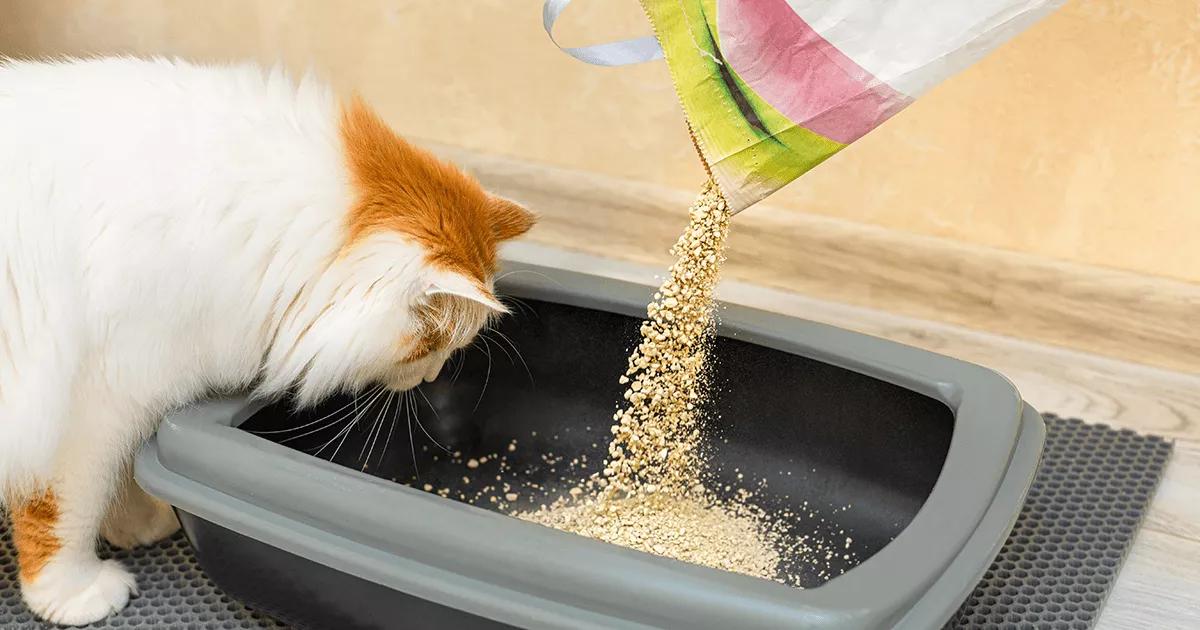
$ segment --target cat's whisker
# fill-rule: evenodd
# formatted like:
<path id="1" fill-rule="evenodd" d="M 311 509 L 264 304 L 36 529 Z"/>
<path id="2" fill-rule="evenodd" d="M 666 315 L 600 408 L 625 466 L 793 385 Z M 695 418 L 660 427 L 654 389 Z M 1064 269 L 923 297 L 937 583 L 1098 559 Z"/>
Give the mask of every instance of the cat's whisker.
<path id="1" fill-rule="evenodd" d="M 504 353 L 511 363 L 515 365 L 516 363 L 513 357 L 504 346 L 494 339 L 487 335 L 487 332 L 496 332 L 494 331 L 481 331 L 479 334 L 488 342 L 495 343 L 500 350 Z"/>
<path id="2" fill-rule="evenodd" d="M 463 369 L 466 363 L 466 354 L 464 350 L 460 350 L 455 352 L 455 355 L 458 359 L 457 365 L 451 380 L 451 385 L 455 384 Z"/>
<path id="3" fill-rule="evenodd" d="M 382 395 L 385 390 L 381 387 L 370 398 L 361 409 L 357 411 L 352 420 L 343 427 L 331 438 L 319 448 L 315 451 L 314 455 L 319 456 L 328 446 L 341 437 L 343 443 L 358 421 L 372 406 Z M 340 450 L 341 442 L 338 446 L 330 460 L 336 457 L 337 451 Z"/>
<path id="4" fill-rule="evenodd" d="M 396 405 L 395 410 L 391 417 L 387 437 L 378 457 L 377 466 L 381 465 L 386 454 L 396 424 L 396 420 L 403 405 L 404 397 L 402 394 L 401 399 L 401 404 Z"/>
<path id="5" fill-rule="evenodd" d="M 275 430 L 261 430 L 251 431 L 256 435 L 263 435 L 282 434 L 302 430 L 307 427 L 325 420 L 330 417 L 343 411 L 347 408 L 353 406 L 360 396 L 355 395 L 350 401 L 338 409 L 327 414 L 317 419 L 298 426 Z"/>
<path id="6" fill-rule="evenodd" d="M 365 412 L 370 407 L 360 408 L 356 403 L 354 415 L 347 419 L 350 420 L 343 426 L 328 440 L 313 452 L 314 455 L 318 456 L 331 444 L 349 432 L 357 421 L 352 419 Z"/>
<path id="7" fill-rule="evenodd" d="M 512 296 L 501 296 L 499 299 L 502 304 L 508 305 L 510 304 L 519 307 L 523 315 L 531 315 L 536 319 L 540 319 L 535 309 L 523 300 Z"/>
<path id="8" fill-rule="evenodd" d="M 309 451 L 315 456 L 320 456 L 323 451 L 331 444 L 336 441 L 348 431 L 353 425 L 353 423 L 348 423 L 342 427 L 328 440 L 319 447 L 312 451 Z"/>
<path id="9" fill-rule="evenodd" d="M 412 421 L 414 414 L 409 406 L 409 413 L 406 414 L 408 430 L 408 434 L 410 442 L 410 448 L 412 459 L 414 476 L 416 480 L 420 480 L 419 467 L 417 461 L 415 450 L 415 441 L 412 430 Z M 414 397 L 411 396 L 411 389 L 406 399 L 415 403 Z"/>
<path id="10" fill-rule="evenodd" d="M 358 411 L 358 397 L 354 397 L 356 398 L 346 405 L 355 407 L 354 408 L 321 426 L 315 428 L 300 434 L 295 435 L 279 440 L 279 443 L 282 444 L 308 436 L 325 430 L 348 420 Z M 313 423 L 306 423 L 307 426 Z"/>
<path id="11" fill-rule="evenodd" d="M 421 397 L 435 414 L 435 417 L 441 417 L 437 410 L 434 406 L 429 399 L 420 388 L 420 386 L 416 386 L 412 391 L 414 391 L 421 396 Z"/>
<path id="12" fill-rule="evenodd" d="M 378 398 L 382 396 L 382 390 L 369 404 L 362 409 L 360 413 L 355 416 L 352 421 L 347 424 L 340 432 L 341 438 L 328 461 L 334 461 L 345 442 L 361 420 L 374 405 Z M 325 450 L 323 446 L 321 450 Z"/>
<path id="13" fill-rule="evenodd" d="M 361 470 L 365 470 L 372 454 L 377 440 L 382 428 L 383 420 L 396 396 L 396 392 L 391 391 L 385 399 L 384 404 L 372 424 L 369 432 L 359 456 L 359 461 L 364 462 Z M 365 453 L 365 462 L 364 459 L 364 451 Z"/>
<path id="14" fill-rule="evenodd" d="M 388 418 L 388 412 L 393 409 L 398 409 L 401 403 L 402 394 L 396 392 L 392 392 L 388 404 L 383 413 L 381 413 L 378 423 L 378 429 L 367 455 L 367 461 L 369 462 L 371 455 L 374 451 L 378 438 L 383 432 L 384 421 Z M 391 404 L 395 401 L 395 405 Z"/>
<path id="15" fill-rule="evenodd" d="M 379 417 L 379 413 L 376 413 L 374 418 L 368 427 L 366 436 L 363 441 L 357 461 L 361 462 L 369 444 Z M 387 399 L 385 398 L 384 408 L 386 408 Z"/>
<path id="16" fill-rule="evenodd" d="M 559 287 L 563 287 L 562 283 L 553 278 L 550 277 L 543 273 L 532 270 L 524 269 L 518 269 L 505 272 L 496 277 L 494 281 L 498 282 L 509 276 L 524 273 L 535 275 Z"/>
<path id="17" fill-rule="evenodd" d="M 504 341 L 508 343 L 509 346 L 517 356 L 525 370 L 532 386 L 536 386 L 530 369 L 523 356 L 511 338 L 501 331 L 497 330 L 491 330 L 496 334 Z"/>
<path id="18" fill-rule="evenodd" d="M 487 387 L 490 380 L 490 374 L 492 367 L 492 355 L 486 337 L 480 335 L 479 339 L 484 341 L 483 349 L 485 350 L 488 362 L 484 380 L 480 394 L 472 410 L 473 414 L 478 408 L 481 403 L 486 392 Z"/>
<path id="19" fill-rule="evenodd" d="M 453 452 L 451 450 L 443 445 L 430 434 L 421 422 L 419 418 L 419 413 L 416 416 L 416 421 L 418 426 L 426 436 L 430 440 L 436 445 L 448 454 Z M 420 395 L 435 414 L 435 417 L 439 417 L 438 411 L 432 404 L 424 393 L 418 388 L 413 389 Z"/>

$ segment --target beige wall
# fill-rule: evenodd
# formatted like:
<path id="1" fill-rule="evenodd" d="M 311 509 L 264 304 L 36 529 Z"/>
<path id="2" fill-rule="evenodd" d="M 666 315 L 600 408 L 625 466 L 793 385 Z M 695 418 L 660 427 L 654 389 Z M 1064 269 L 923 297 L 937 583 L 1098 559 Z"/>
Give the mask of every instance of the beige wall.
<path id="1" fill-rule="evenodd" d="M 1200 12 L 1194 0 L 1077 0 L 976 67 L 934 91 L 885 126 L 775 196 L 771 202 L 789 212 L 811 212 L 967 242 L 1200 282 L 1200 193 Z M 0 54 L 29 55 L 129 52 L 178 54 L 201 59 L 257 58 L 318 67 L 343 88 L 360 88 L 399 129 L 416 136 L 537 161 L 688 188 L 697 187 L 702 174 L 684 130 L 665 68 L 660 63 L 621 69 L 599 69 L 575 62 L 553 48 L 540 30 L 540 0 L 258 0 L 138 0 L 0 0 Z M 562 39 L 571 43 L 649 32 L 635 0 L 579 0 L 564 18 Z M 752 209 L 737 221 L 758 221 Z"/>

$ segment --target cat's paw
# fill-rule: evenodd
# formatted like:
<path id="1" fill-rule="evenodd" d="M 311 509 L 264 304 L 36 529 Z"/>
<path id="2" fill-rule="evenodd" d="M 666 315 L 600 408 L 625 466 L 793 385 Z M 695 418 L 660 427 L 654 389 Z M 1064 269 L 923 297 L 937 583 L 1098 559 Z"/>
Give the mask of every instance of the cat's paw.
<path id="1" fill-rule="evenodd" d="M 139 546 L 152 544 L 173 535 L 181 526 L 170 505 L 156 499 L 151 499 L 134 506 L 130 506 L 106 519 L 101 531 L 103 538 L 115 548 L 130 549 Z"/>
<path id="2" fill-rule="evenodd" d="M 22 596 L 28 606 L 39 618 L 52 623 L 76 626 L 96 622 L 124 608 L 132 594 L 136 594 L 136 583 L 134 578 L 119 562 L 112 560 L 101 561 L 93 558 L 90 562 L 52 562 L 43 569 L 34 580 L 22 583 Z"/>

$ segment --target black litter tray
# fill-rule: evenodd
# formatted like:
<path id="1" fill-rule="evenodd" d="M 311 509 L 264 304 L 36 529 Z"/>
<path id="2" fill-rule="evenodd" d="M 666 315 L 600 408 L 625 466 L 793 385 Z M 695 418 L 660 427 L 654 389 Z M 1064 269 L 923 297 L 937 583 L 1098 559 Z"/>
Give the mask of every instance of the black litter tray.
<path id="1" fill-rule="evenodd" d="M 177 507 L 202 564 L 220 586 L 254 606 L 300 625 L 332 628 L 445 627 L 748 627 L 930 628 L 944 623 L 981 577 L 1010 530 L 1035 471 L 1045 431 L 1041 419 L 1003 378 L 982 368 L 893 343 L 803 321 L 732 306 L 723 308 L 721 336 L 716 345 L 708 446 L 716 477 L 737 487 L 737 475 L 767 483 L 755 499 L 767 509 L 785 507 L 804 516 L 791 525 L 795 534 L 837 543 L 852 540 L 841 556 L 796 559 L 784 569 L 805 589 L 723 572 L 609 545 L 503 516 L 485 499 L 472 506 L 423 491 L 424 486 L 472 497 L 495 478 L 496 458 L 465 475 L 465 458 L 499 454 L 526 481 L 554 494 L 565 492 L 563 461 L 602 461 L 622 374 L 650 289 L 584 274 L 515 263 L 509 268 L 537 272 L 508 275 L 500 290 L 522 300 L 484 351 L 472 352 L 409 400 L 420 423 L 411 422 L 395 397 L 336 398 L 297 414 L 286 401 L 267 406 L 236 399 L 209 402 L 174 413 L 137 460 L 139 482 Z M 364 420 L 346 433 L 328 422 L 356 404 Z M 545 502 L 522 491 L 515 507 Z"/>

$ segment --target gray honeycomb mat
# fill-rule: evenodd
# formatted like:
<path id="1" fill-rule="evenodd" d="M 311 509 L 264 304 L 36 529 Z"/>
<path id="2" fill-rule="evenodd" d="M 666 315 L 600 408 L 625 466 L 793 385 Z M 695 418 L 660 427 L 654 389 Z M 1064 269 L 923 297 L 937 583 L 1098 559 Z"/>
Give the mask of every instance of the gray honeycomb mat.
<path id="1" fill-rule="evenodd" d="M 1172 445 L 1163 439 L 1047 415 L 1048 432 L 1043 463 L 1012 533 L 990 570 L 946 628 L 1047 628 L 1055 630 L 1086 630 L 1094 625 L 1130 547 L 1172 451 Z M 111 551 L 103 555 L 119 559 L 136 573 L 141 593 L 122 612 L 91 628 L 125 628 L 270 629 L 287 627 L 226 597 L 201 571 L 186 540 L 179 534 L 155 546 L 132 551 Z M 0 630 L 41 628 L 22 603 L 17 587 L 17 566 L 6 524 L 0 524 Z"/>
<path id="2" fill-rule="evenodd" d="M 1132 544 L 1174 447 L 1162 438 L 1046 415 L 1047 435 L 1042 464 L 1013 530 L 994 563 L 946 628 L 1043 628 L 1055 630 L 1086 630 L 1094 626 Z"/>
<path id="3" fill-rule="evenodd" d="M 86 628 L 161 630 L 190 629 L 207 630 L 281 629 L 287 626 L 252 610 L 225 595 L 201 570 L 183 533 L 178 533 L 154 546 L 131 550 L 105 550 L 100 555 L 118 559 L 136 575 L 140 592 L 121 613 Z M 17 584 L 18 570 L 7 523 L 0 524 L 0 630 L 23 630 L 56 627 L 36 621 L 21 600 Z"/>

